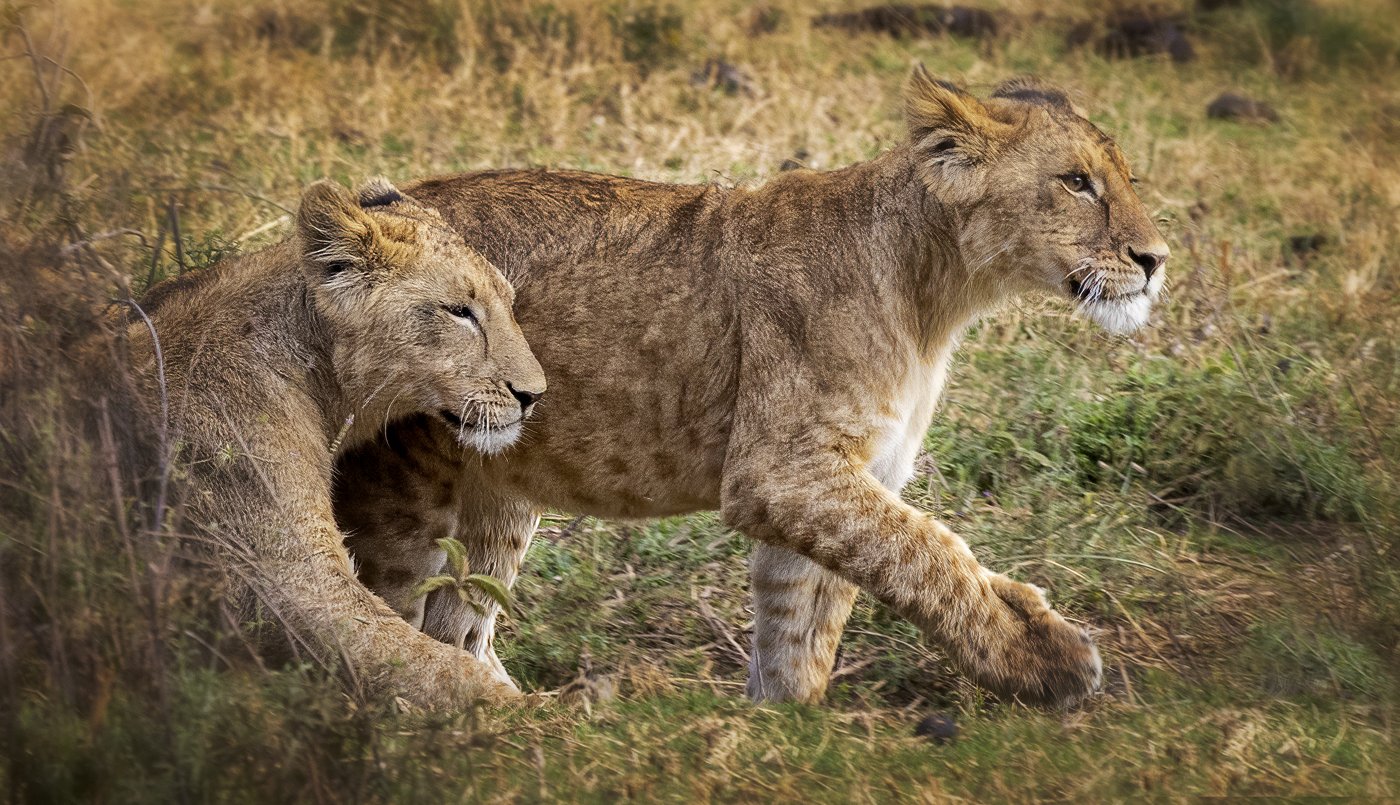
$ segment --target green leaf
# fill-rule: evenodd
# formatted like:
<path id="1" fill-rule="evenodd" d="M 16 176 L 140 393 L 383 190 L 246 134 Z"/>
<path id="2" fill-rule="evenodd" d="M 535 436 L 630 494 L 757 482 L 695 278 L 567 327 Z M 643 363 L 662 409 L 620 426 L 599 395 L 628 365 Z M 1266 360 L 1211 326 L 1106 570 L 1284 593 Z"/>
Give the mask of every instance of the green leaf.
<path id="1" fill-rule="evenodd" d="M 425 596 L 432 592 L 447 586 L 454 586 L 458 583 L 454 577 L 447 575 L 438 575 L 426 579 L 415 588 L 413 595 L 415 598 Z"/>
<path id="2" fill-rule="evenodd" d="M 465 549 L 462 543 L 453 538 L 443 538 L 435 541 L 446 552 L 448 565 L 452 570 L 455 578 L 461 579 L 467 575 L 467 559 Z"/>
<path id="3" fill-rule="evenodd" d="M 464 580 L 469 584 L 474 585 L 509 613 L 513 613 L 510 593 L 504 584 L 494 577 L 484 574 L 472 574 Z"/>

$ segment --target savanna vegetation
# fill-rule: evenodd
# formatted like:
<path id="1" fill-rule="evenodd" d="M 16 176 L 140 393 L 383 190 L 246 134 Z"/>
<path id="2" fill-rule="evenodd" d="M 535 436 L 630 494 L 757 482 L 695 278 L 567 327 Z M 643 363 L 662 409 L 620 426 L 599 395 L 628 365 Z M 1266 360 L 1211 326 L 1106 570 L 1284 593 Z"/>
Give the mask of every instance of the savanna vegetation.
<path id="1" fill-rule="evenodd" d="M 860 3 L 732 0 L 500 1 L 256 0 L 232 5 L 167 0 L 0 2 L 0 578 L 0 788 L 14 801 L 820 800 L 825 801 L 1187 798 L 1214 795 L 1349 796 L 1373 801 L 1400 796 L 1396 669 L 1400 666 L 1400 265 L 1400 21 L 1390 0 L 1167 0 L 1155 6 L 990 0 L 960 17 L 898 10 L 813 24 L 814 16 L 859 10 Z M 742 696 L 747 647 L 745 542 L 705 515 L 647 524 L 548 516 L 532 548 L 499 644 L 505 664 L 532 696 L 514 710 L 432 714 L 344 690 L 333 668 L 314 661 L 265 663 L 226 620 L 184 535 L 179 466 L 166 468 L 170 505 L 151 506 L 116 459 L 111 422 L 70 367 L 75 343 L 103 327 L 102 312 L 158 281 L 285 237 L 299 190 L 314 178 L 410 177 L 491 166 L 560 165 L 668 181 L 758 182 L 793 163 L 824 169 L 867 158 L 902 138 L 899 86 L 915 61 L 978 92 L 1027 71 L 1062 85 L 1125 149 L 1173 250 L 1168 297 L 1141 334 L 1111 338 L 1056 304 L 1030 301 L 978 326 L 967 338 L 907 497 L 961 530 L 986 565 L 1046 587 L 1062 611 L 1097 628 L 1107 676 L 1104 695 L 1071 712 L 1040 712 L 997 701 L 960 682 L 911 627 L 866 598 L 857 605 L 824 706 L 752 706 Z"/>

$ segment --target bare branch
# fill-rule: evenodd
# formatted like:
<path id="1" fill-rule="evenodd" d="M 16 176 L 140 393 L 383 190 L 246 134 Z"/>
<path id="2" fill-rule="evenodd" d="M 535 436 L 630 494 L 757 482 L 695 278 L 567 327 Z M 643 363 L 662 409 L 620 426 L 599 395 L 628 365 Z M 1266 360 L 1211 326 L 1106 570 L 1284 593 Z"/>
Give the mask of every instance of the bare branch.
<path id="1" fill-rule="evenodd" d="M 163 187 L 147 188 L 146 191 L 152 193 L 181 193 L 201 191 L 230 193 L 240 195 L 270 205 L 290 215 L 294 215 L 295 211 L 279 202 L 257 193 L 234 187 L 222 185 L 201 183 L 194 185 L 179 187 Z"/>
<path id="2" fill-rule="evenodd" d="M 150 529 L 154 533 L 163 521 L 171 464 L 169 433 L 169 400 L 162 348 L 158 335 L 152 321 L 141 307 L 134 299 L 129 298 L 124 301 L 135 310 L 145 323 L 152 339 L 155 356 L 161 408 L 161 417 L 159 433 L 160 455 L 160 477 L 156 505 Z"/>
<path id="3" fill-rule="evenodd" d="M 59 255 L 65 257 L 88 246 L 101 241 L 124 236 L 132 236 L 137 238 L 143 246 L 149 248 L 149 242 L 144 233 L 139 230 L 128 228 L 122 228 L 92 235 L 81 241 L 69 244 L 60 249 Z"/>
<path id="4" fill-rule="evenodd" d="M 41 113 L 47 116 L 52 110 L 52 98 L 50 89 L 44 80 L 40 56 L 35 51 L 32 40 L 26 27 L 23 23 L 16 23 L 15 27 L 24 42 L 25 48 L 25 56 L 29 59 L 33 72 L 35 83 L 41 95 Z"/>

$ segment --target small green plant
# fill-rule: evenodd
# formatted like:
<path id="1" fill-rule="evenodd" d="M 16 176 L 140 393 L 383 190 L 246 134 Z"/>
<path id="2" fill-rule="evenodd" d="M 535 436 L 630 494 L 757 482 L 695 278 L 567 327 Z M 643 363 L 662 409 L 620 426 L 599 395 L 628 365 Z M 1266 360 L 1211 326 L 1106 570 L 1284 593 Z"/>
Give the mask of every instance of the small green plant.
<path id="1" fill-rule="evenodd" d="M 207 268 L 224 259 L 237 255 L 241 251 L 237 241 L 229 238 L 220 229 L 213 229 L 197 238 L 190 238 L 183 252 L 187 270 L 195 270 Z"/>
<path id="2" fill-rule="evenodd" d="M 465 547 L 455 538 L 444 538 L 435 541 L 447 553 L 447 564 L 452 573 L 433 576 L 426 579 L 415 589 L 415 597 L 424 596 L 440 589 L 453 589 L 462 600 L 472 606 L 479 614 L 484 612 L 484 606 L 472 596 L 473 590 L 479 590 L 509 613 L 513 612 L 510 592 L 500 580 L 487 574 L 471 573 Z"/>

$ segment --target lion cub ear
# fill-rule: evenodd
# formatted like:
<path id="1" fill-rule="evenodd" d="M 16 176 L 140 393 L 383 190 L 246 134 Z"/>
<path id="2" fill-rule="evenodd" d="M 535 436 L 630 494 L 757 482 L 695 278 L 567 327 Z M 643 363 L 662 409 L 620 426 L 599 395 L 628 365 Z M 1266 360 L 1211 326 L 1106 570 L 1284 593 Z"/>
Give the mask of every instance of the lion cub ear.
<path id="1" fill-rule="evenodd" d="M 364 208 L 386 207 L 393 204 L 410 201 L 386 177 L 376 176 L 367 180 L 357 189 L 358 203 Z"/>
<path id="2" fill-rule="evenodd" d="M 297 215 L 297 225 L 308 280 L 315 284 L 333 284 L 340 286 L 371 284 L 388 272 L 409 262 L 417 251 L 410 225 L 377 221 L 367 210 L 404 199 L 387 180 L 379 180 L 363 189 L 358 197 L 336 182 L 322 180 L 311 184 L 304 193 Z"/>
<path id="3" fill-rule="evenodd" d="M 980 101 L 952 83 L 934 79 L 921 63 L 912 72 L 905 89 L 905 116 L 912 144 L 930 164 L 972 165 L 991 159 L 1010 135 L 1011 127 L 993 118 Z"/>

